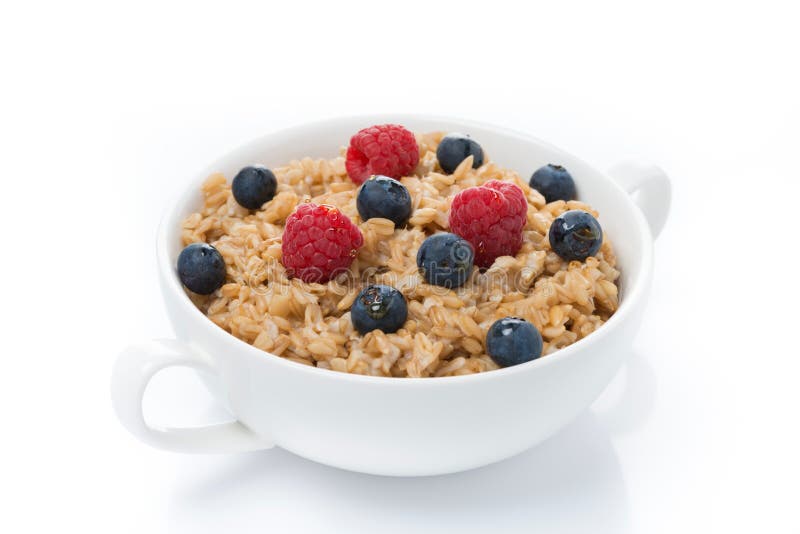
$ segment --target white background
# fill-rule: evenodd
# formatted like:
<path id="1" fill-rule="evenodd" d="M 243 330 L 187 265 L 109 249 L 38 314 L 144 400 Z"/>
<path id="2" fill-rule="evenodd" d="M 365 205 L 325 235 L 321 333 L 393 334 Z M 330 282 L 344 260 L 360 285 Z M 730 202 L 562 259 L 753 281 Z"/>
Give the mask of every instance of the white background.
<path id="1" fill-rule="evenodd" d="M 798 96 L 798 17 L 788 2 L 663 2 L 553 2 L 528 8 L 496 0 L 489 2 L 288 2 L 242 6 L 231 3 L 5 3 L 0 16 L 0 142 L 0 247 L 2 439 L 0 443 L 0 532 L 405 532 L 449 529 L 455 532 L 799 532 L 800 471 L 798 309 Z M 338 115 L 393 111 L 443 114 L 490 122 L 532 133 L 605 168 L 631 155 L 659 163 L 673 177 L 674 199 L 672 215 L 656 246 L 657 264 L 651 304 L 629 365 L 590 411 L 550 441 L 509 461 L 471 472 L 437 478 L 393 479 L 347 473 L 304 461 L 280 450 L 229 456 L 187 456 L 152 450 L 125 433 L 111 412 L 107 383 L 114 355 L 128 343 L 171 334 L 156 285 L 153 232 L 167 201 L 194 171 L 244 141 L 285 126 Z M 145 402 L 153 420 L 189 424 L 224 417 L 189 373 L 168 371 L 157 377 Z"/>

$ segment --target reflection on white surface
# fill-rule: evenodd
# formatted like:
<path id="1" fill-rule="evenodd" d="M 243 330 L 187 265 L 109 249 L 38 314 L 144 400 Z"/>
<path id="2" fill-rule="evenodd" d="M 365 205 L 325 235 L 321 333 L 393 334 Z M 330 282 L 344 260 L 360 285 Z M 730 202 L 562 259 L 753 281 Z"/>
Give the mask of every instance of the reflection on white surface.
<path id="1" fill-rule="evenodd" d="M 547 442 L 509 460 L 469 472 L 428 478 L 390 478 L 352 473 L 310 462 L 280 449 L 230 456 L 177 456 L 176 486 L 167 510 L 169 522 L 176 532 L 212 532 L 261 524 L 268 529 L 276 513 L 296 518 L 296 530 L 308 531 L 339 526 L 357 532 L 374 530 L 398 532 L 418 531 L 421 524 L 430 529 L 456 528 L 460 532 L 485 532 L 491 528 L 511 532 L 539 529 L 572 532 L 626 532 L 631 530 L 628 498 L 617 454 L 611 440 L 611 432 L 632 430 L 645 420 L 654 398 L 654 376 L 645 359 L 632 353 L 624 375 L 598 403 L 598 413 L 589 411 Z M 188 374 L 163 377 L 154 383 L 149 394 L 159 396 L 162 409 L 170 400 L 182 399 L 185 408 L 205 394 L 206 405 L 214 405 L 197 381 Z M 225 419 L 216 407 L 209 414 L 214 420 Z M 162 414 L 154 419 L 173 419 L 178 413 Z M 179 377 L 188 382 L 176 388 Z"/>
<path id="2" fill-rule="evenodd" d="M 327 525 L 341 525 L 360 533 L 376 529 L 405 532 L 422 524 L 433 529 L 457 527 L 460 532 L 485 532 L 490 529 L 526 531 L 530 527 L 570 527 L 579 532 L 600 525 L 611 533 L 628 531 L 627 498 L 618 460 L 608 437 L 593 415 L 586 414 L 553 439 L 512 459 L 480 469 L 459 474 L 424 478 L 392 478 L 358 474 L 318 465 L 281 450 L 252 453 L 222 460 L 214 470 L 201 477 L 187 471 L 178 475 L 187 481 L 175 493 L 170 508 L 171 523 L 189 532 L 215 531 L 241 524 L 270 524 L 270 518 L 279 507 L 285 515 L 284 504 L 295 507 L 298 528 L 310 529 Z"/>

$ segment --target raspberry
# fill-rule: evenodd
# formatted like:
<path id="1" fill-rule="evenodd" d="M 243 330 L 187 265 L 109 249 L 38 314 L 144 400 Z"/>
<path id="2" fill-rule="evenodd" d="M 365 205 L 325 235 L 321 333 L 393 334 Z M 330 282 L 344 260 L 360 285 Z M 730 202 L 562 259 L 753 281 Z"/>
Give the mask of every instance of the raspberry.
<path id="1" fill-rule="evenodd" d="M 458 193 L 452 201 L 449 217 L 450 230 L 468 241 L 475 248 L 475 264 L 481 267 L 489 267 L 497 257 L 516 254 L 522 245 L 522 231 L 527 222 L 527 203 L 523 191 L 513 183 L 491 180 L 483 185 L 469 188 Z"/>
<path id="2" fill-rule="evenodd" d="M 352 137 L 346 156 L 346 171 L 353 182 L 360 184 L 372 175 L 382 175 L 397 179 L 410 174 L 416 167 L 419 160 L 419 149 L 414 136 L 410 131 L 400 125 L 387 124 L 372 126 L 361 130 Z"/>
<path id="3" fill-rule="evenodd" d="M 302 204 L 287 218 L 282 241 L 282 263 L 290 275 L 309 283 L 324 283 L 348 268 L 356 255 L 358 249 L 363 243 L 363 237 L 359 229 L 335 207 L 310 203 Z"/>

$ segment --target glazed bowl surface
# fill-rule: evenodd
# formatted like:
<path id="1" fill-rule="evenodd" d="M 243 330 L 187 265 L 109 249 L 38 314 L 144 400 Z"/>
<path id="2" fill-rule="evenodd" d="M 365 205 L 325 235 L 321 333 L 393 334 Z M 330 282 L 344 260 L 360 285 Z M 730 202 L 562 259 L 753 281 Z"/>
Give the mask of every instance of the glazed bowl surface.
<path id="1" fill-rule="evenodd" d="M 163 297 L 176 337 L 128 347 L 117 359 L 112 378 L 112 399 L 121 422 L 140 439 L 156 447 L 189 452 L 230 452 L 268 448 L 276 445 L 314 461 L 354 471 L 397 476 L 429 475 L 462 471 L 508 458 L 550 437 L 588 407 L 613 378 L 629 351 L 645 310 L 653 268 L 653 240 L 666 219 L 669 203 L 669 181 L 658 167 L 623 163 L 608 173 L 600 172 L 576 157 L 528 135 L 488 125 L 454 119 L 411 115 L 349 117 L 305 125 L 266 135 L 226 155 L 193 176 L 163 218 L 157 238 L 157 262 Z M 493 161 L 526 176 L 544 164 L 557 162 L 567 167 L 576 179 L 579 198 L 599 211 L 604 232 L 613 239 L 620 276 L 620 308 L 600 329 L 583 339 L 552 354 L 521 365 L 474 375 L 433 378 L 389 378 L 346 374 L 303 365 L 264 352 L 232 336 L 211 322 L 190 300 L 179 282 L 175 266 L 181 247 L 180 221 L 201 205 L 200 183 L 212 172 L 223 172 L 229 179 L 242 167 L 256 162 L 273 168 L 294 159 L 335 156 L 353 133 L 368 125 L 397 122 L 416 132 L 443 131 L 467 133 L 480 142 Z M 228 423 L 197 428 L 157 428 L 144 421 L 140 402 L 148 381 L 157 371 L 176 364 L 196 368 L 237 419 Z"/>

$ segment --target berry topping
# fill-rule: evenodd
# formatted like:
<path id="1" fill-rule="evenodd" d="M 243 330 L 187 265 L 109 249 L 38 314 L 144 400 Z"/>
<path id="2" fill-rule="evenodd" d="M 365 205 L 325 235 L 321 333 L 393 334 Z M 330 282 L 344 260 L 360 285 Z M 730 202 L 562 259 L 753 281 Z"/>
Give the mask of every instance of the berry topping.
<path id="1" fill-rule="evenodd" d="M 475 264 L 481 267 L 489 267 L 497 257 L 516 254 L 521 246 L 523 237 L 522 231 L 527 222 L 527 203 L 523 191 L 513 183 L 490 180 L 487 184 L 466 189 L 457 194 L 452 201 L 449 220 L 451 230 L 471 243 L 475 251 Z"/>
<path id="2" fill-rule="evenodd" d="M 198 294 L 207 295 L 212 293 L 222 286 L 226 278 L 226 266 L 223 258 L 217 249 L 207 243 L 192 243 L 184 248 L 179 255 L 177 263 L 179 277 L 182 284 L 191 291 Z"/>
<path id="3" fill-rule="evenodd" d="M 232 184 L 232 192 L 234 197 L 238 204 L 248 209 L 255 210 L 260 208 L 265 203 L 271 200 L 275 195 L 277 188 L 277 181 L 275 176 L 272 171 L 262 166 L 248 166 L 240 170 L 234 178 Z"/>
<path id="4" fill-rule="evenodd" d="M 457 235 L 450 233 L 437 233 L 425 240 L 419 248 L 417 256 L 417 264 L 420 272 L 427 283 L 445 287 L 449 289 L 459 287 L 463 285 L 473 270 L 474 252 L 470 243 Z"/>
<path id="5" fill-rule="evenodd" d="M 535 171 L 529 181 L 530 186 L 535 189 L 544 196 L 547 203 L 553 202 L 559 200 L 569 201 L 576 199 L 576 192 L 575 183 L 570 173 L 563 166 L 551 164 L 548 164 Z"/>
<path id="6" fill-rule="evenodd" d="M 579 210 L 572 210 L 563 213 L 552 222 L 549 231 L 549 241 L 552 249 L 563 259 L 567 261 L 583 261 L 588 257 L 597 253 L 601 246 L 603 234 L 600 224 L 590 213 Z"/>
<path id="7" fill-rule="evenodd" d="M 482 165 L 484 157 L 482 148 L 478 143 L 467 136 L 459 133 L 452 133 L 443 137 L 437 148 L 436 154 L 440 167 L 448 174 L 452 174 L 461 162 L 472 154 L 473 158 L 472 167 L 476 169 Z"/>
<path id="8" fill-rule="evenodd" d="M 416 167 L 419 160 L 419 149 L 413 133 L 400 125 L 387 124 L 373 126 L 361 130 L 352 137 L 346 156 L 346 171 L 353 182 L 361 184 L 372 175 L 383 175 L 397 179 L 410 174 Z"/>
<path id="9" fill-rule="evenodd" d="M 403 326 L 407 317 L 407 306 L 405 298 L 397 289 L 383 285 L 370 285 L 360 292 L 353 304 L 351 310 L 351 319 L 354 326 L 362 335 L 376 329 L 381 330 L 385 333 L 393 333 Z"/>
<path id="10" fill-rule="evenodd" d="M 411 198 L 407 188 L 395 179 L 384 176 L 373 176 L 360 187 L 357 197 L 357 205 L 358 213 L 364 221 L 374 218 L 384 218 L 393 221 L 396 228 L 401 227 L 407 222 L 411 212 Z"/>
<path id="11" fill-rule="evenodd" d="M 351 264 L 363 242 L 363 237 L 360 231 L 348 218 L 333 206 L 303 203 L 287 218 L 282 241 L 282 262 L 290 275 L 309 283 L 324 283 L 347 269 Z"/>
<path id="12" fill-rule="evenodd" d="M 513 317 L 506 317 L 495 322 L 488 331 L 486 339 L 486 349 L 491 358 L 501 367 L 506 367 L 531 361 L 540 357 L 543 347 L 543 341 L 541 335 L 534 325 L 524 319 Z"/>

